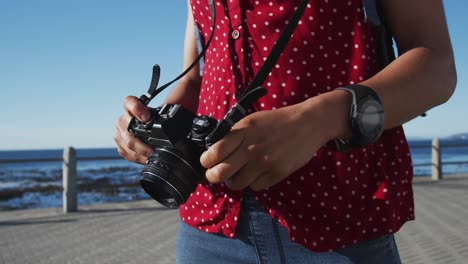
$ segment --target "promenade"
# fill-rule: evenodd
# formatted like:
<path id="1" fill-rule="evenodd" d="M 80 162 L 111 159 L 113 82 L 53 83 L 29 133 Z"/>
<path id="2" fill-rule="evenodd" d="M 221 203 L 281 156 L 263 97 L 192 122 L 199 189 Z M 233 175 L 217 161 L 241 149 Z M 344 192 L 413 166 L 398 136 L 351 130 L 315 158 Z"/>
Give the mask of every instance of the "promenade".
<path id="1" fill-rule="evenodd" d="M 134 202 L 106 204 L 80 207 L 79 212 L 67 214 L 61 213 L 61 208 L 52 209 L 21 210 L 0 212 L 0 264 L 7 263 L 46 263 L 50 264 L 59 263 L 155 263 L 162 264 L 175 262 L 175 247 L 178 218 L 178 211 L 163 208 L 151 200 Z M 406 224 L 396 237 L 403 263 L 419 264 L 441 263 L 468 263 L 468 177 L 449 179 L 434 182 L 422 180 L 414 183 L 417 220 Z"/>

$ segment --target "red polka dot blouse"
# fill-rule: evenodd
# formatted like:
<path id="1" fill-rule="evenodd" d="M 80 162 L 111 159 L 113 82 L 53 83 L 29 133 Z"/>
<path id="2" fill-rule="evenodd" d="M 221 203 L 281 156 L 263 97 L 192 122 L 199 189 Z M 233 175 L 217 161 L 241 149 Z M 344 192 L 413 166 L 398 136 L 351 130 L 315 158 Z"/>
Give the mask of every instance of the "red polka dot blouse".
<path id="1" fill-rule="evenodd" d="M 319 149 L 309 163 L 279 183 L 264 191 L 257 192 L 256 196 L 261 206 L 288 229 L 290 239 L 314 251 L 325 251 L 334 250 L 360 241 L 395 233 L 407 221 L 414 219 L 412 184 L 412 165 L 407 142 L 402 127 L 384 131 L 379 141 L 370 146 L 345 153 L 338 152 L 333 142 Z M 310 1 L 291 39 L 264 85 L 269 92 L 255 104 L 255 111 L 269 110 L 299 103 L 309 98 L 348 84 L 357 83 L 370 77 L 377 72 L 376 52 L 373 28 L 365 20 L 361 0 L 338 1 L 334 0 Z M 220 120 L 235 102 L 237 95 L 245 89 L 266 58 L 300 1 L 215 0 L 217 19 L 213 41 L 206 53 L 199 103 L 198 114 L 212 116 Z M 180 207 L 180 214 L 183 221 L 196 228 L 211 233 L 222 233 L 229 237 L 235 237 L 243 192 L 230 190 L 223 184 L 211 184 L 207 182 L 199 185 L 186 203 Z M 205 42 L 211 33 L 212 19 L 207 0 L 191 0 L 195 22 Z"/>

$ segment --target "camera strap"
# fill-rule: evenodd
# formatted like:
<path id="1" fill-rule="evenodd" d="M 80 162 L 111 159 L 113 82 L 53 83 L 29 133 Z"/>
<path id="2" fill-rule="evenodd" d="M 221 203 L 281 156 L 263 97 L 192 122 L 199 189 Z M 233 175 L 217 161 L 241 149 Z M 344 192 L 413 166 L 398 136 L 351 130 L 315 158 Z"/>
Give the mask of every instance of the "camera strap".
<path id="1" fill-rule="evenodd" d="M 299 6 L 296 10 L 289 22 L 286 26 L 278 39 L 275 43 L 270 53 L 262 66 L 258 72 L 254 77 L 241 97 L 245 96 L 250 90 L 255 88 L 261 86 L 268 76 L 279 57 L 286 46 L 296 27 L 299 21 L 303 14 L 308 3 L 308 0 L 302 0 Z"/>
<path id="2" fill-rule="evenodd" d="M 268 76 L 287 44 L 304 12 L 309 0 L 302 0 L 298 8 L 297 8 L 289 22 L 274 45 L 270 53 L 260 69 L 238 100 L 238 101 L 226 114 L 223 119 L 219 120 L 216 127 L 206 138 L 206 143 L 208 147 L 215 143 L 226 135 L 231 130 L 232 126 L 246 115 L 248 110 L 256 101 L 267 93 L 267 90 L 262 85 Z"/>
<path id="3" fill-rule="evenodd" d="M 160 74 L 160 67 L 157 63 L 153 67 L 152 78 L 148 92 L 140 97 L 139 99 L 143 104 L 148 105 L 151 100 L 158 95 L 158 94 L 192 70 L 198 63 L 204 55 L 210 44 L 214 35 L 216 18 L 216 10 L 214 6 L 213 0 L 208 0 L 210 10 L 212 17 L 212 30 L 206 44 L 200 52 L 195 60 L 184 71 L 171 81 L 157 88 L 159 82 Z"/>
<path id="4" fill-rule="evenodd" d="M 266 93 L 266 91 L 258 91 L 263 89 L 257 89 L 261 86 L 268 76 L 277 60 L 287 44 L 294 30 L 303 14 L 308 1 L 309 0 L 302 0 L 299 6 L 296 10 L 291 19 L 274 45 L 269 55 L 260 69 L 241 96 L 239 100 L 240 105 L 245 109 L 249 108 L 255 101 Z M 160 67 L 157 63 L 153 67 L 152 78 L 148 92 L 138 99 L 146 105 L 148 105 L 150 101 L 165 89 L 181 78 L 194 68 L 205 54 L 210 45 L 215 31 L 216 15 L 216 9 L 213 2 L 215 0 L 208 0 L 209 6 L 212 17 L 212 29 L 208 41 L 192 64 L 179 75 L 171 81 L 157 88 L 159 82 L 160 74 Z"/>
<path id="5" fill-rule="evenodd" d="M 309 0 L 302 0 L 289 22 L 274 45 L 270 53 L 258 72 L 238 100 L 238 101 L 218 123 L 216 128 L 207 136 L 206 141 L 208 146 L 213 144 L 223 137 L 229 132 L 233 125 L 241 119 L 247 114 L 247 110 L 261 97 L 267 93 L 266 89 L 261 86 L 268 76 L 286 46 L 306 8 Z M 138 98 L 143 104 L 148 105 L 150 101 L 162 91 L 181 78 L 196 66 L 200 60 L 205 54 L 212 40 L 215 31 L 216 11 L 213 0 L 208 0 L 210 11 L 212 15 L 212 30 L 206 44 L 191 65 L 173 80 L 157 88 L 160 76 L 160 67 L 156 63 L 153 67 L 153 70 L 151 83 L 147 93 Z"/>

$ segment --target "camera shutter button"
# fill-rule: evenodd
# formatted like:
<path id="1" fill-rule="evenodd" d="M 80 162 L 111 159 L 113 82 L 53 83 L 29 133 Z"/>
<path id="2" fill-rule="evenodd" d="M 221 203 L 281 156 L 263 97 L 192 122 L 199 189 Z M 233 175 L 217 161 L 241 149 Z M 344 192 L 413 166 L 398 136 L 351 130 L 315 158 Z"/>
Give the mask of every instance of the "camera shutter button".
<path id="1" fill-rule="evenodd" d="M 234 30 L 231 34 L 232 38 L 236 40 L 237 39 L 240 37 L 240 32 L 238 30 Z"/>

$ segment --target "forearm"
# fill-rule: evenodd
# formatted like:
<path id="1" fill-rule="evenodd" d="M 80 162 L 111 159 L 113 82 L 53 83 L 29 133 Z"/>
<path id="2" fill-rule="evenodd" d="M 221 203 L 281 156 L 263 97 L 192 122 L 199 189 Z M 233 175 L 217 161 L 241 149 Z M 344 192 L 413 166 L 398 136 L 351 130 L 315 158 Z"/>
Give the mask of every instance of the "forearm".
<path id="1" fill-rule="evenodd" d="M 390 128 L 404 123 L 430 109 L 447 101 L 454 92 L 456 81 L 456 72 L 450 38 L 446 22 L 442 0 L 426 0 L 424 8 L 421 8 L 421 2 L 414 0 L 393 0 L 391 1 L 382 1 L 384 15 L 387 19 L 387 25 L 395 40 L 400 56 L 392 63 L 376 75 L 363 83 L 375 89 L 383 101 L 385 109 L 385 127 Z"/>
<path id="2" fill-rule="evenodd" d="M 405 123 L 430 109 L 447 101 L 453 93 L 456 85 L 456 72 L 452 49 L 442 4 L 440 0 L 427 0 L 424 8 L 420 9 L 420 1 L 412 0 L 394 0 L 390 1 L 383 1 L 385 14 L 391 32 L 394 37 L 401 55 L 389 65 L 374 76 L 360 83 L 375 90 L 379 96 L 384 106 L 384 128 L 388 129 Z M 326 111 L 327 118 L 324 125 L 330 129 L 330 139 L 350 137 L 351 133 L 349 117 L 350 95 L 341 91 L 334 91 L 319 96 L 310 101 L 320 101 L 319 105 Z M 315 104 L 304 103 L 313 108 Z"/>
<path id="3" fill-rule="evenodd" d="M 378 94 L 384 106 L 385 119 L 384 128 L 389 129 L 405 123 L 430 109 L 447 101 L 453 93 L 456 82 L 456 75 L 453 58 L 450 50 L 444 54 L 438 54 L 426 48 L 415 48 L 405 53 L 388 66 L 373 77 L 361 83 L 374 89 Z M 351 99 L 351 95 L 345 91 L 336 90 L 310 99 L 304 102 L 301 107 L 304 112 L 304 119 L 309 121 L 312 114 L 316 118 L 318 112 L 323 116 L 322 125 L 329 135 L 328 140 L 351 137 L 350 122 L 349 118 Z"/>
<path id="4" fill-rule="evenodd" d="M 373 77 L 361 83 L 376 90 L 384 105 L 385 117 L 385 128 L 388 129 L 405 123 L 418 116 L 428 110 L 447 101 L 454 92 L 456 81 L 456 73 L 452 54 L 450 50 L 443 52 L 439 52 L 428 48 L 420 47 L 410 50 L 403 54 L 391 64 Z"/>
<path id="5" fill-rule="evenodd" d="M 201 81 L 200 79 L 195 79 L 183 78 L 171 91 L 163 103 L 175 104 L 179 104 L 186 108 L 194 113 L 197 111 L 198 105 L 199 93 L 200 89 Z"/>

